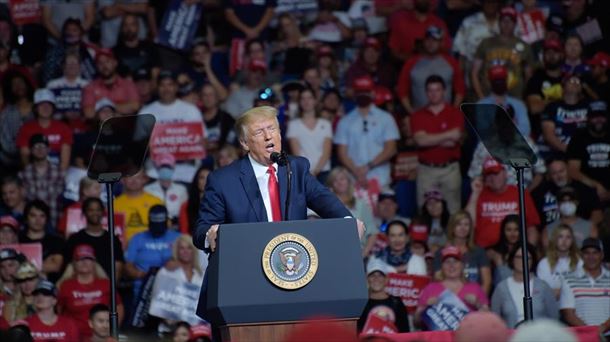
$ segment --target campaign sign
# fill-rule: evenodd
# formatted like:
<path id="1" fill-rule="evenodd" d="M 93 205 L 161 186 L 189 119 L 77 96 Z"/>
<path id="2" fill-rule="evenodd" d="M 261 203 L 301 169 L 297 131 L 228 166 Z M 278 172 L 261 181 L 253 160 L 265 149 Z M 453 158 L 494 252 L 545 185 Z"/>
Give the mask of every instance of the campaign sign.
<path id="1" fill-rule="evenodd" d="M 206 155 L 206 151 L 203 144 L 204 135 L 203 126 L 200 122 L 186 122 L 182 123 L 156 123 L 150 142 L 150 147 L 153 161 L 160 155 L 165 154 L 172 154 L 177 161 L 199 159 L 203 159 Z"/>
<path id="2" fill-rule="evenodd" d="M 25 256 L 27 260 L 31 262 L 38 270 L 42 270 L 42 247 L 41 243 L 25 243 L 21 244 L 13 244 L 3 245 L 2 248 L 11 248 Z"/>
<path id="3" fill-rule="evenodd" d="M 39 23 L 41 19 L 41 9 L 40 5 L 39 0 L 9 0 L 10 12 L 11 17 L 14 24 L 18 25 L 22 25 L 34 23 Z"/>
<path id="4" fill-rule="evenodd" d="M 543 39 L 545 35 L 545 29 L 546 21 L 545 16 L 542 10 L 538 9 L 528 12 L 524 12 L 519 14 L 518 23 L 518 28 L 520 32 L 521 39 L 527 43 L 531 44 Z"/>
<path id="5" fill-rule="evenodd" d="M 365 324 L 361 334 L 368 334 L 389 333 L 397 333 L 398 330 L 393 322 L 386 320 L 371 312 L 368 316 Z"/>
<path id="6" fill-rule="evenodd" d="M 171 277 L 161 274 L 157 274 L 151 297 L 151 301 L 149 310 L 149 314 L 161 318 L 178 321 L 185 321 L 192 325 L 203 322 L 195 313 L 197 308 L 200 290 L 200 287 L 194 284 L 187 283 Z"/>
<path id="7" fill-rule="evenodd" d="M 80 112 L 81 108 L 82 88 L 80 87 L 63 87 L 51 89 L 55 96 L 55 103 L 57 113 L 76 112 Z"/>
<path id="8" fill-rule="evenodd" d="M 436 331 L 456 330 L 459 326 L 461 321 L 468 312 L 468 311 L 453 305 L 441 302 L 428 307 L 422 314 L 422 320 L 429 330 Z"/>
<path id="9" fill-rule="evenodd" d="M 416 309 L 420 294 L 423 289 L 430 281 L 430 277 L 406 274 L 392 273 L 388 273 L 388 282 L 386 286 L 386 292 L 391 295 L 396 296 L 401 298 L 409 314 L 414 313 Z"/>
<path id="10" fill-rule="evenodd" d="M 202 12 L 203 7 L 200 1 L 192 4 L 187 4 L 182 0 L 173 0 L 170 1 L 161 23 L 157 38 L 157 43 L 178 50 L 186 50 L 190 48 L 197 29 Z"/>

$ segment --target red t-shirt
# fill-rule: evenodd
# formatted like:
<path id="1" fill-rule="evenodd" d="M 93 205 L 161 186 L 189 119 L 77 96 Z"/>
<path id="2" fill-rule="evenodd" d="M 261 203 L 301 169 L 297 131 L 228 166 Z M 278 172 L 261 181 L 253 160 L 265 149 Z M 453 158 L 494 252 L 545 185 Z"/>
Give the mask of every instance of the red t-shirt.
<path id="1" fill-rule="evenodd" d="M 58 307 L 62 307 L 62 314 L 73 319 L 78 327 L 81 336 L 86 337 L 91 335 L 91 330 L 88 324 L 88 318 L 90 309 L 97 304 L 103 304 L 110 305 L 111 297 L 109 280 L 96 278 L 92 283 L 86 284 L 81 284 L 75 278 L 64 281 L 60 286 L 58 297 Z M 117 296 L 117 303 L 120 303 L 120 297 Z"/>
<path id="2" fill-rule="evenodd" d="M 429 26 L 436 26 L 443 30 L 443 48 L 445 52 L 451 51 L 451 41 L 447 27 L 443 20 L 434 14 L 428 14 L 423 22 L 416 18 L 415 11 L 398 11 L 391 15 L 389 21 L 389 28 L 390 32 L 389 39 L 389 48 L 396 54 L 405 53 L 413 55 L 417 40 L 423 40 L 426 32 Z"/>
<path id="3" fill-rule="evenodd" d="M 501 222 L 508 214 L 519 214 L 518 195 L 518 188 L 514 185 L 508 185 L 505 191 L 499 194 L 493 192 L 485 187 L 478 198 L 476 214 L 475 243 L 485 249 L 494 245 L 499 241 L 500 235 Z M 536 208 L 529 192 L 525 191 L 526 226 L 531 226 L 540 225 L 540 219 Z"/>
<path id="4" fill-rule="evenodd" d="M 29 141 L 32 136 L 36 134 L 41 134 L 47 137 L 49 144 L 50 153 L 57 155 L 61 152 L 61 148 L 62 144 L 73 145 L 73 137 L 72 132 L 68 126 L 62 122 L 57 120 L 52 120 L 49 126 L 45 128 L 39 125 L 38 121 L 34 120 L 26 123 L 19 130 L 16 141 L 18 147 L 20 148 L 29 146 Z"/>
<path id="5" fill-rule="evenodd" d="M 464 121 L 462 113 L 451 105 L 446 104 L 443 110 L 437 114 L 433 114 L 427 107 L 413 113 L 410 118 L 411 129 L 414 134 L 420 131 L 430 134 L 436 134 L 444 132 L 451 129 L 458 128 L 462 131 L 464 130 Z M 421 163 L 440 164 L 452 161 L 457 161 L 460 157 L 461 146 L 458 144 L 453 147 L 432 146 L 426 147 L 420 147 L 418 150 L 418 158 Z"/>
<path id="6" fill-rule="evenodd" d="M 59 315 L 54 325 L 46 325 L 40 320 L 37 314 L 33 314 L 25 319 L 31 331 L 31 334 L 35 342 L 42 341 L 57 341 L 80 342 L 81 340 L 76 324 L 72 319 Z"/>
<path id="7" fill-rule="evenodd" d="M 91 82 L 84 88 L 82 96 L 82 106 L 83 108 L 95 106 L 95 103 L 103 98 L 107 98 L 118 105 L 126 104 L 126 103 L 139 101 L 139 95 L 136 87 L 133 81 L 129 79 L 118 77 L 117 76 L 114 83 L 111 87 L 106 85 L 103 80 L 97 79 Z"/>

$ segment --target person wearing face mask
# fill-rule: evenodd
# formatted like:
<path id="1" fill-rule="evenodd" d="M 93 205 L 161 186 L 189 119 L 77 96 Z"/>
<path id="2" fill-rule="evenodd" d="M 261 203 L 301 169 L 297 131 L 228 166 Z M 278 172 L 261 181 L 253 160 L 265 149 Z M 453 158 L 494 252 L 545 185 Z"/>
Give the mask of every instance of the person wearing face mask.
<path id="1" fill-rule="evenodd" d="M 164 266 L 172 260 L 172 245 L 181 234 L 176 231 L 168 229 L 168 225 L 169 219 L 167 209 L 164 205 L 155 205 L 150 208 L 148 217 L 149 221 L 149 230 L 136 234 L 130 241 L 125 254 L 126 265 L 125 266 L 125 275 L 134 280 L 133 287 L 134 299 L 138 296 L 143 280 L 148 273 Z"/>
<path id="2" fill-rule="evenodd" d="M 397 125 L 391 114 L 384 111 L 373 105 L 374 93 L 373 94 L 374 82 L 368 75 L 356 79 L 352 87 L 355 94 L 355 100 L 357 107 L 339 121 L 333 141 L 337 146 L 339 160 L 357 179 L 360 186 L 366 187 L 369 180 L 376 179 L 380 187 L 388 186 L 391 180 L 390 175 L 391 170 L 389 161 L 395 154 L 397 150 L 397 141 L 400 137 Z"/>
<path id="3" fill-rule="evenodd" d="M 157 177 L 156 181 L 145 186 L 143 190 L 163 200 L 164 204 L 167 208 L 169 216 L 173 223 L 177 223 L 177 219 L 179 215 L 181 205 L 188 200 L 188 195 L 187 190 L 184 185 L 174 182 L 173 178 L 176 162 L 174 156 L 170 154 L 161 154 L 155 162 L 156 166 Z"/>
<path id="4" fill-rule="evenodd" d="M 564 224 L 570 226 L 573 230 L 575 242 L 579 248 L 586 237 L 597 237 L 597 228 L 588 220 L 586 220 L 577 216 L 577 210 L 579 203 L 575 190 L 570 187 L 563 187 L 557 194 L 557 202 L 560 216 L 556 221 L 548 225 L 543 232 L 543 245 L 548 246 L 548 237 L 552 235 L 554 230 L 560 225 Z"/>
<path id="5" fill-rule="evenodd" d="M 610 201 L 610 177 L 607 176 L 610 174 L 610 133 L 608 130 L 608 110 L 606 102 L 601 101 L 590 102 L 586 127 L 577 131 L 569 142 L 566 153 L 568 161 L 568 170 L 570 177 L 583 183 L 588 186 L 595 188 L 601 201 Z"/>

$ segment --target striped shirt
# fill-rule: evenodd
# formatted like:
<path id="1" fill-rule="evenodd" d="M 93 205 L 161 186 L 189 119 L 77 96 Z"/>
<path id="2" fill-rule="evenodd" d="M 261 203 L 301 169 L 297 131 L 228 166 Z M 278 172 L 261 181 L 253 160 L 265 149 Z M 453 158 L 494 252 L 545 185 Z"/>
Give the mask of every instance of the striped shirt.
<path id="1" fill-rule="evenodd" d="M 584 271 L 576 271 L 565 275 L 562 284 L 560 300 L 560 309 L 575 309 L 576 315 L 588 325 L 599 325 L 607 320 L 610 316 L 610 272 L 602 267 L 602 272 L 600 276 L 594 279 Z"/>

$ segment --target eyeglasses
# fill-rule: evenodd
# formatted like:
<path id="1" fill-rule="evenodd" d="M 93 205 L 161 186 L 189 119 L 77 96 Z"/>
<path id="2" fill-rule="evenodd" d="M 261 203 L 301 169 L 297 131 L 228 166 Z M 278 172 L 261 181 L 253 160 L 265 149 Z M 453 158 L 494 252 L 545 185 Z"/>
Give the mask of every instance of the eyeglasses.
<path id="1" fill-rule="evenodd" d="M 368 132 L 368 122 L 369 121 L 365 120 L 363 122 L 363 132 L 366 133 Z"/>

